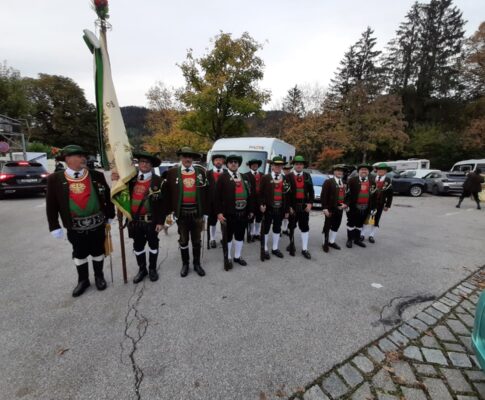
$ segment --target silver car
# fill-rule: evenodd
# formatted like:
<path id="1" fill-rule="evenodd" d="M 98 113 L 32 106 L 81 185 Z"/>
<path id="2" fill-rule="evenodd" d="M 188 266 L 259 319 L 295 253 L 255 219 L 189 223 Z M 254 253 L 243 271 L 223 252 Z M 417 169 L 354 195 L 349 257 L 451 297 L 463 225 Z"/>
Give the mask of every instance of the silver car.
<path id="1" fill-rule="evenodd" d="M 465 178 L 465 174 L 454 174 L 449 172 L 439 171 L 433 171 L 425 176 L 424 179 L 426 186 L 426 191 L 431 193 L 435 195 L 448 194 L 448 193 L 461 194 L 463 190 L 463 185 Z"/>

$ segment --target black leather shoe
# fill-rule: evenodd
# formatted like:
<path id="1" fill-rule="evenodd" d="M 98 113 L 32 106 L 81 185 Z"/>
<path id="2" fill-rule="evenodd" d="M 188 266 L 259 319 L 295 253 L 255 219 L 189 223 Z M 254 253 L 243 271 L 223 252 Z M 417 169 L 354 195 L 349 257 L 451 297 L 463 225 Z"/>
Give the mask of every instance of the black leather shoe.
<path id="1" fill-rule="evenodd" d="M 232 261 L 229 258 L 226 262 L 225 260 L 224 266 L 224 270 L 227 271 L 231 270 L 233 267 Z"/>
<path id="2" fill-rule="evenodd" d="M 158 280 L 159 279 L 159 275 L 156 269 L 149 269 L 149 277 L 150 281 L 154 282 Z"/>
<path id="3" fill-rule="evenodd" d="M 213 248 L 217 248 L 217 244 L 215 240 L 211 240 L 210 243 L 210 247 Z"/>
<path id="4" fill-rule="evenodd" d="M 329 243 L 329 245 L 328 246 L 332 248 L 337 250 L 341 250 L 341 248 L 338 244 L 334 243 Z"/>
<path id="5" fill-rule="evenodd" d="M 307 259 L 311 259 L 311 255 L 308 250 L 302 250 L 302 252 L 301 252 L 303 256 Z"/>
<path id="6" fill-rule="evenodd" d="M 184 263 L 183 265 L 180 273 L 181 277 L 186 277 L 188 275 L 189 271 L 189 265 L 188 263 Z"/>
<path id="7" fill-rule="evenodd" d="M 148 274 L 146 267 L 140 267 L 139 271 L 135 276 L 132 282 L 136 284 L 142 281 Z"/>
<path id="8" fill-rule="evenodd" d="M 370 243 L 375 243 L 375 241 L 374 237 L 370 236 L 368 240 L 369 240 Z"/>
<path id="9" fill-rule="evenodd" d="M 362 234 L 359 239 L 360 239 L 361 242 L 364 242 L 365 240 L 365 238 Z"/>
<path id="10" fill-rule="evenodd" d="M 270 260 L 270 256 L 269 251 L 265 251 L 264 254 L 264 256 L 266 260 Z"/>
<path id="11" fill-rule="evenodd" d="M 352 240 L 347 240 L 346 245 L 347 248 L 352 248 L 353 244 Z"/>
<path id="12" fill-rule="evenodd" d="M 72 293 L 73 298 L 74 297 L 77 297 L 83 294 L 88 287 L 90 286 L 90 283 L 89 278 L 88 280 L 84 280 L 80 281 L 74 289 Z"/>
<path id="13" fill-rule="evenodd" d="M 107 286 L 106 280 L 105 280 L 104 276 L 95 276 L 95 284 L 96 288 L 100 291 L 105 290 Z"/>
<path id="14" fill-rule="evenodd" d="M 278 249 L 274 250 L 272 250 L 272 254 L 280 258 L 284 258 L 284 256 L 282 252 Z"/>
<path id="15" fill-rule="evenodd" d="M 205 276 L 205 272 L 203 268 L 202 268 L 200 264 L 195 264 L 194 262 L 194 271 L 197 272 L 198 275 L 202 277 Z"/>
<path id="16" fill-rule="evenodd" d="M 247 262 L 241 257 L 239 258 L 235 258 L 232 260 L 242 266 L 247 266 Z"/>
<path id="17" fill-rule="evenodd" d="M 328 243 L 324 243 L 322 246 L 323 251 L 326 253 L 330 252 L 329 251 L 329 245 Z"/>
<path id="18" fill-rule="evenodd" d="M 260 235 L 254 235 L 253 237 L 253 241 L 257 241 L 256 240 L 258 241 L 262 239 L 261 238 Z"/>
<path id="19" fill-rule="evenodd" d="M 457 203 L 456 208 L 460 208 L 460 204 L 458 204 Z"/>
<path id="20" fill-rule="evenodd" d="M 296 251 L 295 247 L 290 244 L 289 244 L 286 249 L 289 253 L 291 256 L 295 256 L 296 252 Z"/>
<path id="21" fill-rule="evenodd" d="M 354 241 L 355 244 L 360 247 L 364 248 L 366 247 L 365 243 L 362 242 L 364 241 L 358 240 Z"/>

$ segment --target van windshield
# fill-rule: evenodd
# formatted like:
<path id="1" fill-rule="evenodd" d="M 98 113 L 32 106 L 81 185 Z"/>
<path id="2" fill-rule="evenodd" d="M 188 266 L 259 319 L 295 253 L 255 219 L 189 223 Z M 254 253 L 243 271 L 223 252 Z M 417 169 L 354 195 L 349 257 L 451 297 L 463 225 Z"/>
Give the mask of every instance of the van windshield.
<path id="1" fill-rule="evenodd" d="M 475 166 L 473 165 L 475 164 L 459 164 L 461 165 L 456 165 L 453 167 L 451 172 L 463 172 L 473 170 Z"/>
<path id="2" fill-rule="evenodd" d="M 243 151 L 217 150 L 213 150 L 211 154 L 221 154 L 227 156 L 234 154 L 241 156 L 243 159 L 242 164 L 239 169 L 239 172 L 244 173 L 249 172 L 249 167 L 245 164 L 250 160 L 254 159 L 262 161 L 262 165 L 258 168 L 259 171 L 264 173 L 266 165 L 267 157 L 267 152 L 257 151 Z M 213 168 L 213 163 L 209 159 L 208 168 L 209 170 Z"/>

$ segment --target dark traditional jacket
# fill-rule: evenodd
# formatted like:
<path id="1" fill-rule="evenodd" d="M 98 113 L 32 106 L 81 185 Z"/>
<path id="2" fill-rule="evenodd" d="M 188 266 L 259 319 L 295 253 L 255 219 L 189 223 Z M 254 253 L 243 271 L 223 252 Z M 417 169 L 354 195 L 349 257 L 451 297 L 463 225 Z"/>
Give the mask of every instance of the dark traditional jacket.
<path id="1" fill-rule="evenodd" d="M 373 178 L 371 190 L 373 193 L 373 208 L 390 208 L 392 203 L 393 198 L 393 194 L 392 181 L 387 175 L 384 180 L 384 186 L 382 189 L 378 189 L 377 185 L 377 181 L 378 177 Z"/>
<path id="2" fill-rule="evenodd" d="M 71 229 L 72 225 L 72 221 L 69 203 L 69 185 L 63 171 L 59 171 L 49 175 L 47 182 L 46 208 L 49 230 L 52 231 L 61 228 L 58 217 L 60 215 L 63 226 L 67 229 Z M 103 173 L 93 170 L 89 170 L 89 174 L 100 203 L 100 208 L 106 218 L 111 219 L 115 217 L 115 210 L 110 198 L 110 190 Z"/>
<path id="3" fill-rule="evenodd" d="M 154 173 L 152 173 L 150 185 L 150 190 L 144 204 L 149 203 L 151 211 L 152 221 L 155 225 L 163 224 L 166 216 L 165 212 L 166 208 L 163 204 L 162 186 L 163 182 L 161 177 L 160 177 Z M 130 196 L 133 192 L 133 190 L 138 178 L 138 174 L 129 182 L 129 186 Z"/>
<path id="4" fill-rule="evenodd" d="M 250 171 L 244 174 L 247 178 L 250 184 L 252 193 L 253 193 L 255 201 L 257 201 L 258 193 L 257 194 L 256 181 L 255 177 L 252 172 L 253 171 Z M 260 172 L 261 171 L 256 172 L 261 176 L 260 180 L 265 175 Z"/>
<path id="5" fill-rule="evenodd" d="M 237 213 L 235 206 L 236 200 L 235 193 L 236 183 L 234 179 L 228 172 L 219 177 L 217 184 L 217 194 L 214 209 L 217 214 L 221 213 L 225 215 L 233 215 Z M 245 210 L 247 214 L 254 212 L 255 202 L 255 198 L 248 178 L 245 174 L 241 174 L 241 183 L 245 185 L 247 193 L 247 204 Z"/>
<path id="6" fill-rule="evenodd" d="M 472 173 L 469 173 L 464 183 L 463 187 L 464 191 L 466 191 L 472 193 L 480 192 L 482 189 L 481 185 L 484 181 L 484 177 L 474 172 L 470 172 Z"/>
<path id="7" fill-rule="evenodd" d="M 217 183 L 214 176 L 214 170 L 212 169 L 206 172 L 208 183 L 208 210 L 207 210 L 210 215 L 216 214 L 215 208 L 215 204 L 217 196 Z M 227 174 L 227 169 L 223 168 L 223 171 L 220 176 L 219 179 L 226 174 Z"/>
<path id="8" fill-rule="evenodd" d="M 337 183 L 333 177 L 326 180 L 323 185 L 322 190 L 321 196 L 322 206 L 324 210 L 335 211 L 338 207 L 338 203 L 339 187 Z M 344 204 L 345 200 L 346 187 L 342 179 L 342 183 L 344 188 Z"/>
<path id="9" fill-rule="evenodd" d="M 308 204 L 314 202 L 314 189 L 312 180 L 310 174 L 306 172 L 302 172 L 302 177 L 304 180 L 304 196 L 303 203 Z M 298 201 L 296 197 L 296 182 L 297 176 L 293 171 L 285 176 L 289 182 L 290 186 L 290 206 L 295 209 L 295 206 Z"/>
<path id="10" fill-rule="evenodd" d="M 274 197 L 274 182 L 273 177 L 271 173 L 270 173 L 263 176 L 261 180 L 260 193 L 258 199 L 259 205 L 265 205 L 270 208 L 273 207 Z M 290 195 L 291 187 L 285 175 L 281 173 L 283 181 L 282 208 L 284 213 L 289 213 L 290 201 L 289 197 Z"/>
<path id="11" fill-rule="evenodd" d="M 164 200 L 165 209 L 164 216 L 174 211 L 177 218 L 180 216 L 180 211 L 182 203 L 182 198 L 183 184 L 181 180 L 181 165 L 170 168 L 167 172 L 166 181 L 162 187 L 162 196 Z M 208 182 L 206 174 L 206 170 L 202 167 L 197 165 L 198 166 L 193 166 L 196 172 L 196 197 L 198 213 L 198 216 L 201 217 L 208 214 L 208 204 L 209 200 L 208 195 Z"/>
<path id="12" fill-rule="evenodd" d="M 357 203 L 358 195 L 360 191 L 360 176 L 355 176 L 348 179 L 347 184 L 347 190 L 345 198 L 345 203 L 350 207 L 354 207 Z M 372 190 L 375 189 L 375 184 L 374 179 L 370 176 L 368 176 L 367 179 L 369 182 L 369 208 L 372 209 L 374 208 L 374 196 Z"/>

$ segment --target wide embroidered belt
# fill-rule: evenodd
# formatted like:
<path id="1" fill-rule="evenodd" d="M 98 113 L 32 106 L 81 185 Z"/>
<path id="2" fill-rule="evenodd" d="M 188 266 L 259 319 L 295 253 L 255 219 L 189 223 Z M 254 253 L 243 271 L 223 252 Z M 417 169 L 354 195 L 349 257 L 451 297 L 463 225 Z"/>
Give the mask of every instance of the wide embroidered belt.
<path id="1" fill-rule="evenodd" d="M 245 209 L 247 205 L 247 201 L 245 200 L 236 200 L 235 205 L 235 209 L 238 210 L 243 210 Z"/>
<path id="2" fill-rule="evenodd" d="M 151 214 L 145 214 L 143 215 L 139 215 L 138 217 L 134 218 L 134 220 L 139 221 L 147 222 L 151 222 L 152 220 L 152 218 Z"/>
<path id="3" fill-rule="evenodd" d="M 282 206 L 282 201 L 274 201 L 273 203 L 273 207 L 274 209 L 281 208 Z"/>
<path id="4" fill-rule="evenodd" d="M 102 225 L 105 221 L 105 217 L 102 212 L 98 212 L 98 213 L 91 216 L 85 217 L 72 217 L 72 229 L 76 231 L 83 231 L 92 230 Z"/>
<path id="5" fill-rule="evenodd" d="M 368 209 L 368 205 L 361 204 L 357 204 L 356 207 L 358 210 L 363 211 L 367 209 Z"/>
<path id="6" fill-rule="evenodd" d="M 198 213 L 198 209 L 195 207 L 186 207 L 182 206 L 180 212 L 180 216 L 183 217 L 197 217 Z"/>

